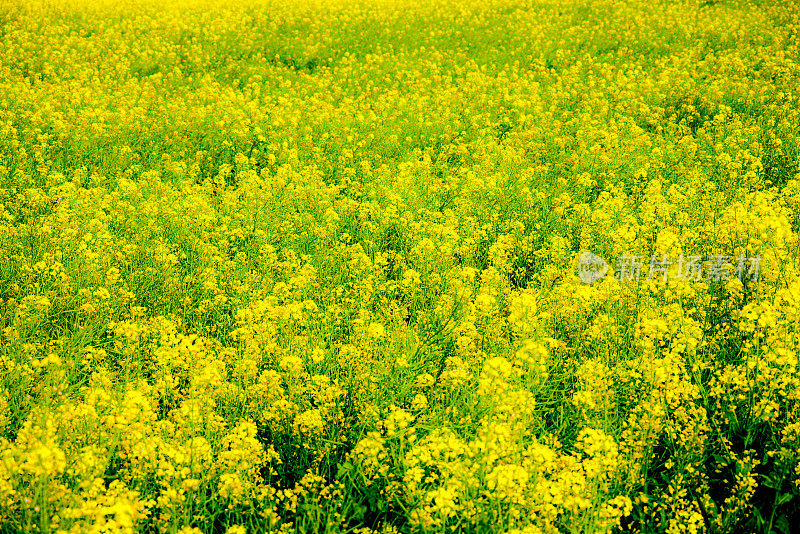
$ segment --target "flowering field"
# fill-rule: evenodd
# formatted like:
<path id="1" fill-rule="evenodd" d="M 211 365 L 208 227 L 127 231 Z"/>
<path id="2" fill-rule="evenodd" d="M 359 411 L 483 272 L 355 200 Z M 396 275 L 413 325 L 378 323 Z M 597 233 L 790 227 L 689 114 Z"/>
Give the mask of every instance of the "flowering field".
<path id="1" fill-rule="evenodd" d="M 795 0 L 247 0 L 10 0 L 0 4 L 0 533 L 474 533 L 791 533 L 800 523 L 800 141 L 800 4 Z"/>

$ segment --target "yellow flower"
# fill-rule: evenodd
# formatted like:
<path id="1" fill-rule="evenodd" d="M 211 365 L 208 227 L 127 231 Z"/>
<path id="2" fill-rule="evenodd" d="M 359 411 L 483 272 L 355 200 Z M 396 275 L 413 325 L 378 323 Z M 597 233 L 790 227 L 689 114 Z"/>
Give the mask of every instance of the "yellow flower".
<path id="1" fill-rule="evenodd" d="M 412 401 L 411 406 L 412 410 L 419 411 L 424 410 L 428 405 L 427 398 L 421 393 L 416 395 Z"/>
<path id="2" fill-rule="evenodd" d="M 296 433 L 315 434 L 321 434 L 324 427 L 324 422 L 321 413 L 319 409 L 311 409 L 302 413 L 295 418 L 294 425 L 294 429 Z"/>
<path id="3" fill-rule="evenodd" d="M 381 323 L 374 322 L 369 325 L 367 332 L 368 336 L 372 339 L 382 339 L 385 335 L 385 328 Z"/>

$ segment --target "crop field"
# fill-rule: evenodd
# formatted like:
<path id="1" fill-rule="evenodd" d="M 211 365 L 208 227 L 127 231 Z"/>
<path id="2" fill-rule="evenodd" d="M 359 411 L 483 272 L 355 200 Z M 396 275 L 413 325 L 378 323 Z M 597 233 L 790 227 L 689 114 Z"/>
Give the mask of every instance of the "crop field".
<path id="1" fill-rule="evenodd" d="M 800 521 L 800 2 L 791 0 L 0 0 L 0 533 L 312 534 L 511 533 L 792 534 Z"/>

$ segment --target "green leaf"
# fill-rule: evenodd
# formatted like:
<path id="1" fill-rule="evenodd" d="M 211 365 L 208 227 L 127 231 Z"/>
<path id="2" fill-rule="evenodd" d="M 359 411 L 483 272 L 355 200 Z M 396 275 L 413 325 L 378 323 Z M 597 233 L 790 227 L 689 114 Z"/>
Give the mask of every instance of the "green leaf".
<path id="1" fill-rule="evenodd" d="M 788 520 L 786 516 L 781 516 L 775 523 L 774 527 L 782 534 L 791 534 L 791 528 Z"/>

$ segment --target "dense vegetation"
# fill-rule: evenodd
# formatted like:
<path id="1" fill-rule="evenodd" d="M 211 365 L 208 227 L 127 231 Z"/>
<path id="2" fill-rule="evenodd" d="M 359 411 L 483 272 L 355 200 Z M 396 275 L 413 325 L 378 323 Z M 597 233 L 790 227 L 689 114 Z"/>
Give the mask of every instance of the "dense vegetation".
<path id="1" fill-rule="evenodd" d="M 688 0 L 184 0 L 15 0 L 0 4 L 0 532 L 359 533 L 461 532 L 566 533 L 787 533 L 800 522 L 800 321 L 798 126 L 800 122 L 799 5 L 796 1 Z M 578 257 L 589 250 L 611 265 L 606 277 L 587 285 L 578 278 Z M 636 256 L 642 276 L 614 268 Z M 650 276 L 655 262 L 671 262 L 664 275 Z"/>

